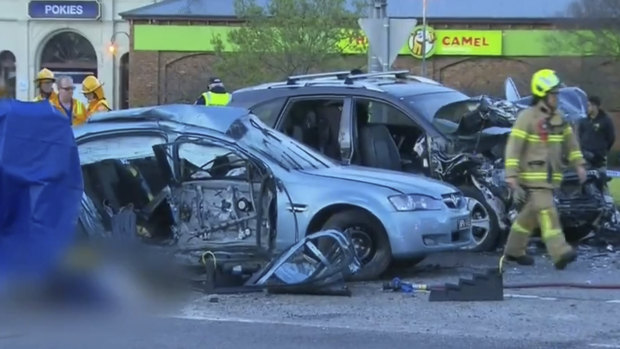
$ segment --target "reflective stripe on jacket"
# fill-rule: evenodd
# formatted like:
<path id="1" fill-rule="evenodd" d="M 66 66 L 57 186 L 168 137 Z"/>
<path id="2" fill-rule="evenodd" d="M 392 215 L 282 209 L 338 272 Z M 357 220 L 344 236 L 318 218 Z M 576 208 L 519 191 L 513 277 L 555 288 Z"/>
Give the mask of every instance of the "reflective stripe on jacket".
<path id="1" fill-rule="evenodd" d="M 79 125 L 85 122 L 87 118 L 86 109 L 82 102 L 74 98 L 72 102 L 72 113 L 71 117 L 73 126 Z M 69 117 L 58 99 L 54 100 L 55 101 L 50 100 L 51 103 L 65 116 Z"/>
<path id="2" fill-rule="evenodd" d="M 581 165 L 585 163 L 576 138 L 570 125 L 564 121 L 559 111 L 550 116 L 539 106 L 533 106 L 519 113 L 508 140 L 505 153 L 505 161 L 506 177 L 517 177 L 520 184 L 526 187 L 547 188 L 551 189 L 558 186 L 561 182 L 566 161 L 575 166 Z"/>
<path id="3" fill-rule="evenodd" d="M 228 104 L 230 100 L 231 96 L 230 93 L 219 93 L 211 92 L 210 91 L 202 94 L 203 97 L 205 101 L 205 105 L 208 106 L 210 105 L 215 106 L 224 106 Z"/>
<path id="4" fill-rule="evenodd" d="M 93 114 L 99 112 L 108 111 L 112 110 L 111 109 L 106 99 L 99 99 L 101 100 L 96 100 L 89 102 L 87 109 L 87 118 L 88 118 Z M 106 110 L 101 110 L 104 109 Z"/>

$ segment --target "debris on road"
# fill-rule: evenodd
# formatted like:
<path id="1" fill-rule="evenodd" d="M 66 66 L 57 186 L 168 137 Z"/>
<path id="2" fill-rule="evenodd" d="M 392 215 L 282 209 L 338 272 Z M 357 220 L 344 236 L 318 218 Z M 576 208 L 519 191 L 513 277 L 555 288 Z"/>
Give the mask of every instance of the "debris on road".
<path id="1" fill-rule="evenodd" d="M 215 261 L 205 263 L 207 280 L 202 291 L 212 293 L 232 293 L 265 290 L 270 293 L 320 294 L 325 295 L 351 295 L 344 281 L 347 277 L 354 274 L 361 268 L 361 264 L 356 255 L 352 244 L 344 234 L 335 230 L 326 230 L 309 235 L 292 246 L 257 271 L 244 283 L 233 287 L 223 287 L 217 283 L 222 276 L 223 270 L 219 269 Z"/>

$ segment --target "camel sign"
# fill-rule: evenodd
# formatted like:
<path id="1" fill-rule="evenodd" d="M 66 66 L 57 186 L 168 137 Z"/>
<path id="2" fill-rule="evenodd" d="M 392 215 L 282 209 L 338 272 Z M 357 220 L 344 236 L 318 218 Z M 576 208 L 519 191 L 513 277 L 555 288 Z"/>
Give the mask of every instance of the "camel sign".
<path id="1" fill-rule="evenodd" d="M 503 47 L 502 42 L 503 37 L 502 31 L 488 30 L 435 30 L 431 27 L 426 27 L 418 26 L 411 32 L 408 42 L 409 49 L 412 55 L 417 58 L 428 58 L 434 55 L 455 56 L 501 56 Z"/>

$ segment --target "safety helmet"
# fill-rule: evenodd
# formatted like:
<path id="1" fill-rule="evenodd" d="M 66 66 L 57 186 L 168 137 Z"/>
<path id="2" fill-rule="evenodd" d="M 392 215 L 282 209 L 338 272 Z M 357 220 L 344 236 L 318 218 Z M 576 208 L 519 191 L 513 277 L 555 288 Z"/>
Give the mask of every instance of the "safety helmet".
<path id="1" fill-rule="evenodd" d="M 543 69 L 538 71 L 533 75 L 531 83 L 531 89 L 533 95 L 540 98 L 544 98 L 550 92 L 558 87 L 561 83 L 560 79 L 553 70 L 549 69 Z"/>
<path id="2" fill-rule="evenodd" d="M 91 93 L 95 92 L 98 88 L 102 86 L 103 84 L 99 82 L 99 81 L 95 76 L 91 75 L 89 75 L 83 80 L 82 85 L 82 91 L 84 94 Z"/>
<path id="3" fill-rule="evenodd" d="M 55 80 L 55 78 L 53 72 L 46 68 L 42 68 L 38 73 L 36 77 L 35 82 L 38 82 L 42 80 L 50 80 L 54 82 Z"/>

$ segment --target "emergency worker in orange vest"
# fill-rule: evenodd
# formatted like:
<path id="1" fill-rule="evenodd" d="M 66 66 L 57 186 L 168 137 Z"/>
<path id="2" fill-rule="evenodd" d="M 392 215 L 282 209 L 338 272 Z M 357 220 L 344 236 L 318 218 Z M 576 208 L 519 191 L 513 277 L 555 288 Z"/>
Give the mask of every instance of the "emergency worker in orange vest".
<path id="1" fill-rule="evenodd" d="M 58 98 L 58 94 L 54 91 L 53 86 L 54 82 L 56 81 L 53 72 L 43 67 L 38 73 L 34 81 L 36 85 L 37 89 L 37 94 L 33 101 L 37 102 L 48 99 L 53 105 L 55 100 L 56 102 Z"/>
<path id="2" fill-rule="evenodd" d="M 82 83 L 82 91 L 84 95 L 88 100 L 88 104 L 86 113 L 88 118 L 93 114 L 99 112 L 103 112 L 110 111 L 111 109 L 104 95 L 104 92 L 102 86 L 104 85 L 94 76 L 91 75 L 86 77 Z"/>
<path id="3" fill-rule="evenodd" d="M 60 112 L 71 120 L 73 126 L 77 126 L 85 122 L 87 118 L 86 109 L 83 103 L 73 97 L 73 93 L 75 89 L 73 79 L 69 76 L 64 76 L 57 79 L 58 92 L 59 90 L 58 97 L 55 101 L 51 101 L 52 103 Z"/>

